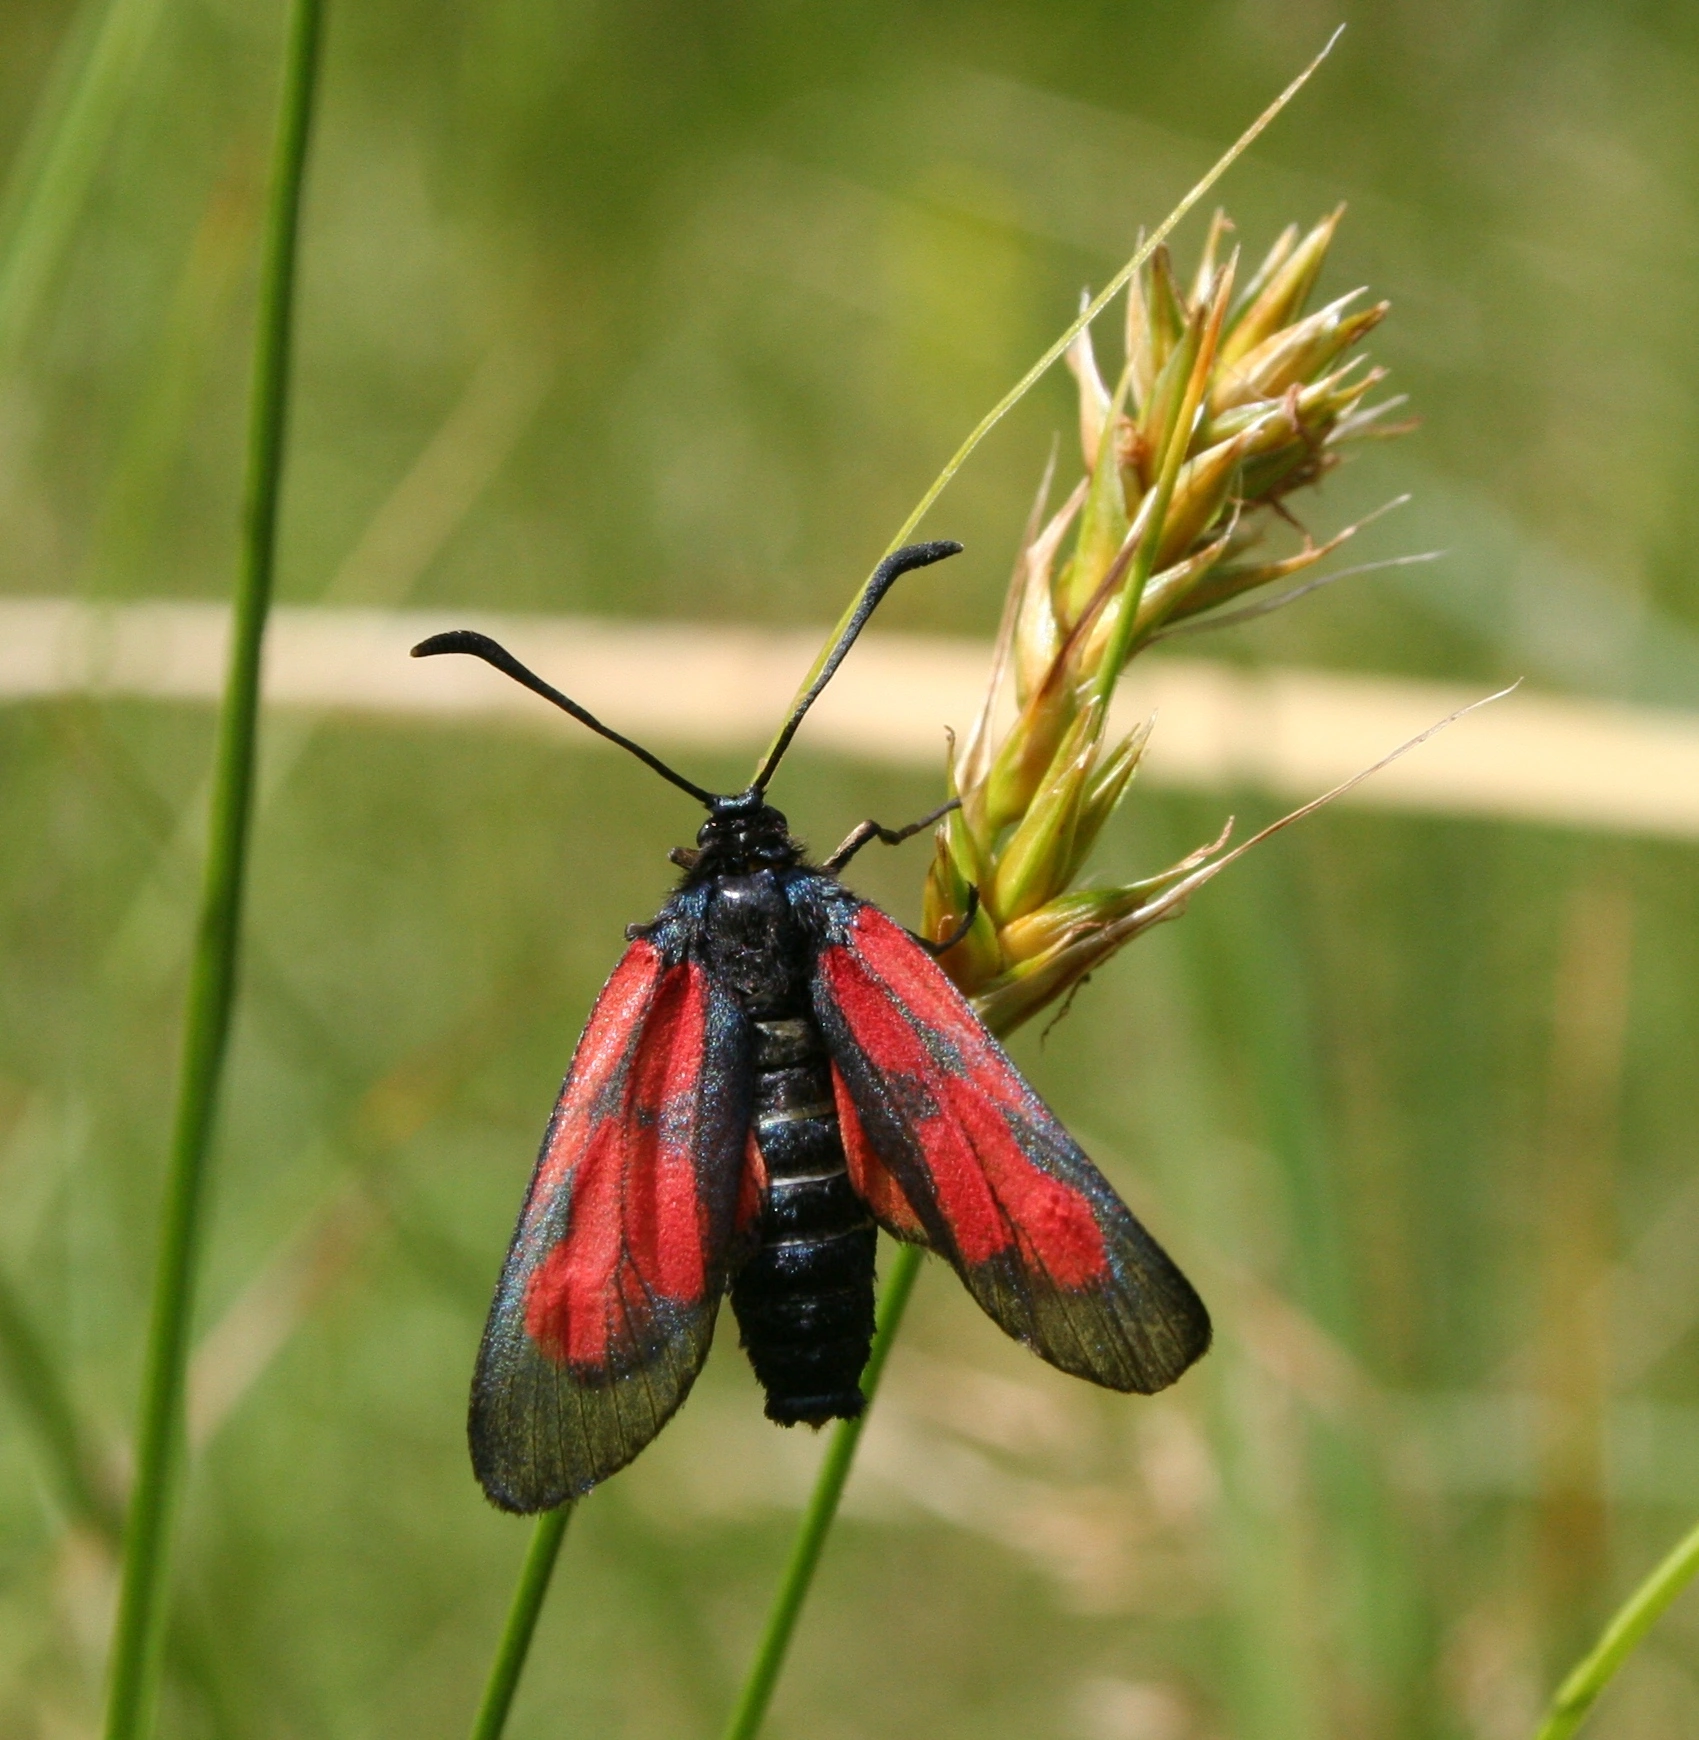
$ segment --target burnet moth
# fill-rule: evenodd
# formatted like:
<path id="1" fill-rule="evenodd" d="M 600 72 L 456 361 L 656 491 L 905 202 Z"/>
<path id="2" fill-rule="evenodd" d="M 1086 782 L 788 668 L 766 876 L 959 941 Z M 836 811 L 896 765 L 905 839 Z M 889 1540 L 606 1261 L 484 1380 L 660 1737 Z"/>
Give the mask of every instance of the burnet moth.
<path id="1" fill-rule="evenodd" d="M 958 553 L 958 543 L 906 546 L 886 559 L 747 790 L 723 796 L 702 789 L 562 695 L 483 634 L 439 633 L 412 651 L 477 655 L 630 752 L 708 809 L 694 848 L 673 851 L 684 876 L 654 921 L 628 930 L 629 947 L 598 997 L 554 1108 L 489 1314 L 473 1382 L 468 1433 L 476 1476 L 497 1507 L 530 1514 L 576 1498 L 633 1460 L 683 1402 L 707 1355 L 720 1299 L 727 1292 L 771 1419 L 785 1425 L 856 1417 L 873 1332 L 876 1226 L 945 1257 L 991 1319 L 1053 1366 L 1117 1391 L 1150 1393 L 1171 1384 L 1208 1348 L 1211 1323 L 1197 1294 L 1016 1069 L 934 958 L 951 946 L 919 940 L 842 884 L 837 875 L 867 841 L 909 838 L 944 811 L 898 831 L 863 822 L 823 864 L 812 865 L 765 792 L 797 729 L 889 587 L 903 573 Z"/>

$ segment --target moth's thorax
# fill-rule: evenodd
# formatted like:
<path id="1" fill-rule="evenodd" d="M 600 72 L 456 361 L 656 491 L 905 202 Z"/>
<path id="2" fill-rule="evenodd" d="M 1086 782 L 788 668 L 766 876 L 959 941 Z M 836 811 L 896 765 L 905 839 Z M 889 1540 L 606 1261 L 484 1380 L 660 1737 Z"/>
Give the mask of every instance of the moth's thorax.
<path id="1" fill-rule="evenodd" d="M 726 876 L 746 876 L 760 871 L 785 869 L 801 861 L 804 850 L 789 836 L 786 817 L 766 803 L 760 793 L 753 790 L 716 800 L 708 819 L 699 830 L 695 852 L 676 852 L 673 857 L 686 866 L 691 883 Z"/>
<path id="2" fill-rule="evenodd" d="M 747 874 L 718 876 L 713 881 L 700 938 L 710 970 L 732 990 L 746 1014 L 754 1018 L 788 1016 L 806 1007 L 806 980 L 811 958 L 806 938 L 794 918 L 780 873 L 770 868 Z"/>

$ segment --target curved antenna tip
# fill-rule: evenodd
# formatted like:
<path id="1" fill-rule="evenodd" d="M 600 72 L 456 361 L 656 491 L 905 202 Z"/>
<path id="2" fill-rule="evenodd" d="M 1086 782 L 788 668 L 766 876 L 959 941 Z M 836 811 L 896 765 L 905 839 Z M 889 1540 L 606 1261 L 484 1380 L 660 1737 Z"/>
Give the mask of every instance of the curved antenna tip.
<path id="1" fill-rule="evenodd" d="M 751 789 L 764 793 L 804 717 L 831 679 L 871 615 L 898 578 L 905 573 L 960 553 L 965 546 L 955 540 L 941 540 L 901 547 L 885 556 L 866 583 L 842 626 L 836 642 L 822 660 L 811 683 L 794 706 L 790 716 L 757 771 Z"/>
<path id="2" fill-rule="evenodd" d="M 409 656 L 417 658 L 449 653 L 480 652 L 495 644 L 486 636 L 472 630 L 453 630 L 432 635 L 411 648 Z"/>

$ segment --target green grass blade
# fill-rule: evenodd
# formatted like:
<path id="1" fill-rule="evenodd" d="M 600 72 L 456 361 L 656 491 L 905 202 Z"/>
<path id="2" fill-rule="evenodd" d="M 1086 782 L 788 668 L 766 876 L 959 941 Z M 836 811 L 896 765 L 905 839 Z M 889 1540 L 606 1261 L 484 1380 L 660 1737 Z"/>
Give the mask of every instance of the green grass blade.
<path id="1" fill-rule="evenodd" d="M 564 1537 L 575 1506 L 568 1504 L 541 1515 L 535 1527 L 482 1700 L 471 1730 L 471 1740 L 501 1740 Z"/>
<path id="2" fill-rule="evenodd" d="M 879 1301 L 876 1333 L 861 1385 L 868 1407 L 859 1418 L 837 1423 L 795 1539 L 759 1645 L 725 1735 L 725 1740 L 752 1740 L 762 1724 L 835 1517 L 876 1390 L 922 1264 L 923 1253 L 918 1246 L 899 1246 Z"/>
<path id="3" fill-rule="evenodd" d="M 1624 1603 L 1606 1627 L 1594 1648 L 1574 1669 L 1556 1692 L 1536 1740 L 1568 1740 L 1580 1727 L 1598 1698 L 1656 1621 L 1699 1571 L 1699 1526 L 1695 1527 Z"/>
<path id="4" fill-rule="evenodd" d="M 242 558 L 236 593 L 229 671 L 219 725 L 204 883 L 189 988 L 177 1112 L 163 1214 L 144 1378 L 135 1486 L 127 1519 L 124 1563 L 110 1674 L 106 1733 L 109 1740 L 139 1740 L 149 1726 L 150 1694 L 162 1625 L 168 1542 L 183 1453 L 185 1379 L 207 1185 L 209 1151 L 234 1002 L 240 919 L 255 771 L 262 641 L 272 588 L 286 418 L 301 198 L 322 37 L 323 0 L 295 0 L 289 30 L 262 270 L 249 436 Z"/>
<path id="5" fill-rule="evenodd" d="M 1321 50 L 1178 203 L 1158 227 L 1017 382 L 974 427 L 894 535 L 881 558 L 905 544 L 929 510 L 981 442 L 1066 352 L 1077 336 L 1094 321 L 1193 208 L 1290 103 L 1330 53 L 1344 28 L 1341 24 Z M 864 584 L 824 642 L 819 656 L 803 679 L 786 714 L 787 718 L 809 689 L 861 603 L 866 588 Z M 771 743 L 756 766 L 763 766 L 772 748 Z"/>
<path id="6" fill-rule="evenodd" d="M 163 0 L 85 0 L 65 37 L 0 196 L 0 378 L 10 373 L 81 215 L 101 161 L 163 9 Z"/>

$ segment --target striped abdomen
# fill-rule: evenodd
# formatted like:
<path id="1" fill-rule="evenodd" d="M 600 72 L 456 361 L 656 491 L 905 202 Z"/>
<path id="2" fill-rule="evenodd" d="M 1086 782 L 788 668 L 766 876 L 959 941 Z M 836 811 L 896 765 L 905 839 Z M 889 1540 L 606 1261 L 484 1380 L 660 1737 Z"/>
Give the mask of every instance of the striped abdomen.
<path id="1" fill-rule="evenodd" d="M 760 1243 L 733 1281 L 731 1299 L 746 1351 L 767 1395 L 766 1416 L 784 1425 L 856 1417 L 863 1407 L 859 1379 L 868 1357 L 874 1326 L 875 1227 L 849 1182 L 823 1040 L 811 1017 L 753 1021 L 753 1128 L 769 1181 L 759 1225 Z"/>

